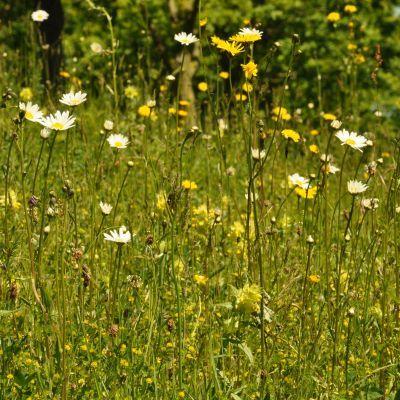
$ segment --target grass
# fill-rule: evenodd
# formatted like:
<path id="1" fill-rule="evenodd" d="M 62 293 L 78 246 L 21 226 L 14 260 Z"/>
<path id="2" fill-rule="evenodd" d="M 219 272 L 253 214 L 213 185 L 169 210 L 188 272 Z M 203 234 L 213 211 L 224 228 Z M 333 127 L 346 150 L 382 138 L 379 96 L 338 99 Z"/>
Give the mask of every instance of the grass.
<path id="1" fill-rule="evenodd" d="M 4 88 L 1 145 L 3 180 L 1 190 L 0 359 L 0 399 L 348 399 L 398 399 L 398 372 L 400 275 L 398 266 L 399 145 L 385 134 L 385 121 L 379 114 L 364 116 L 357 111 L 357 63 L 352 64 L 348 77 L 349 103 L 325 111 L 321 100 L 330 94 L 320 92 L 319 105 L 298 110 L 291 101 L 290 88 L 299 78 L 294 76 L 300 48 L 299 37 L 293 36 L 287 71 L 275 92 L 271 105 L 263 96 L 262 84 L 270 72 L 259 67 L 258 76 L 245 78 L 239 63 L 250 61 L 256 43 L 244 46 L 244 52 L 230 61 L 240 80 L 218 78 L 219 67 L 197 94 L 196 104 L 185 104 L 180 79 L 183 72 L 183 53 L 176 81 L 165 80 L 160 93 L 136 95 L 133 86 L 123 92 L 123 78 L 119 74 L 112 20 L 105 9 L 101 9 L 111 35 L 110 72 L 110 90 L 85 87 L 89 99 L 73 109 L 57 103 L 63 91 L 43 96 L 43 107 L 48 113 L 67 109 L 76 116 L 75 127 L 42 137 L 40 124 L 30 122 L 17 106 L 20 98 Z M 341 129 L 356 130 L 373 142 L 359 150 L 340 143 L 334 121 L 341 120 Z M 125 226 L 133 236 L 125 245 L 104 240 L 104 233 Z M 126 149 L 111 148 L 107 140 L 112 133 L 121 133 L 130 140 Z M 347 181 L 358 180 L 369 186 L 365 193 L 349 194 Z M 288 176 L 297 173 L 308 179 L 311 186 L 289 183 Z M 46 91 L 35 77 L 35 103 Z M 100 200 L 113 206 L 111 213 L 101 212 Z M 245 94 L 243 84 L 252 84 L 253 90 Z M 331 164 L 340 169 L 335 173 L 326 173 Z M 18 81 L 8 85 L 18 90 Z"/>

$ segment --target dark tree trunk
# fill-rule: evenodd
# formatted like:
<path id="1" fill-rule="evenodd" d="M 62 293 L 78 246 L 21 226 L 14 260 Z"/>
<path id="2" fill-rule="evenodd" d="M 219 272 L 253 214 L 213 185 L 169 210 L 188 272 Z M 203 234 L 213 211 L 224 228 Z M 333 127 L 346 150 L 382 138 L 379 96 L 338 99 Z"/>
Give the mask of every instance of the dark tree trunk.
<path id="1" fill-rule="evenodd" d="M 64 24 L 64 14 L 61 0 L 36 0 L 35 2 L 36 9 L 41 9 L 47 11 L 50 17 L 40 25 L 41 34 L 44 41 L 47 66 L 46 65 L 47 71 L 44 71 L 45 79 L 50 81 L 51 85 L 54 87 L 58 79 L 62 58 L 62 47 L 61 36 Z"/>

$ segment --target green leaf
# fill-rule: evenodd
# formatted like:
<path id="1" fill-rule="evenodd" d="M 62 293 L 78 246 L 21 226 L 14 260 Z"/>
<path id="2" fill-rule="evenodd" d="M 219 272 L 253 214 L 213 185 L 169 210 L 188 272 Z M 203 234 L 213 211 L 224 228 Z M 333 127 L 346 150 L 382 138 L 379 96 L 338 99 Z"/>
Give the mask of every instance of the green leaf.
<path id="1" fill-rule="evenodd" d="M 250 348 L 249 348 L 245 342 L 242 343 L 237 346 L 246 354 L 246 355 L 249 360 L 250 364 L 253 364 L 254 360 L 254 358 Z"/>

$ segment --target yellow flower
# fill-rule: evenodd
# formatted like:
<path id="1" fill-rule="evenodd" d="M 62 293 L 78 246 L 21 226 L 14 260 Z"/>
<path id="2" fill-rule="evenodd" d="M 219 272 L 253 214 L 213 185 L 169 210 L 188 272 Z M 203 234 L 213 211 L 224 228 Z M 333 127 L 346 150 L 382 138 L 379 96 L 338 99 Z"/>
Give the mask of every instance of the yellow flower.
<path id="1" fill-rule="evenodd" d="M 18 201 L 17 196 L 14 190 L 9 190 L 8 195 L 8 203 L 7 201 L 8 207 L 11 207 L 11 209 L 17 210 L 21 207 L 21 203 Z M 3 196 L 0 196 L 0 204 L 1 206 L 5 206 L 5 195 L 1 195 Z"/>
<path id="2" fill-rule="evenodd" d="M 319 149 L 317 145 L 313 144 L 309 146 L 309 149 L 312 153 L 317 154 L 319 153 Z"/>
<path id="3" fill-rule="evenodd" d="M 246 284 L 243 288 L 239 289 L 236 294 L 236 307 L 239 311 L 250 314 L 254 312 L 260 312 L 261 291 L 260 287 L 255 284 L 250 285 Z"/>
<path id="4" fill-rule="evenodd" d="M 160 210 L 164 210 L 166 208 L 166 204 L 165 193 L 163 192 L 161 192 L 157 194 L 157 198 L 156 207 Z"/>
<path id="5" fill-rule="evenodd" d="M 243 225 L 240 221 L 235 221 L 231 227 L 231 230 L 232 232 L 235 236 L 237 238 L 241 237 L 241 236 L 245 231 L 245 229 Z"/>
<path id="6" fill-rule="evenodd" d="M 357 46 L 355 44 L 351 43 L 350 42 L 347 46 L 347 48 L 349 51 L 353 51 L 357 49 Z"/>
<path id="7" fill-rule="evenodd" d="M 354 5 L 349 4 L 344 7 L 344 11 L 350 14 L 357 12 L 357 7 Z"/>
<path id="8" fill-rule="evenodd" d="M 243 24 L 245 25 L 249 25 L 251 21 L 249 20 L 251 19 L 246 18 L 244 19 L 243 20 Z"/>
<path id="9" fill-rule="evenodd" d="M 124 93 L 127 98 L 132 99 L 138 96 L 139 93 L 138 92 L 137 88 L 133 86 L 129 86 L 125 88 Z"/>
<path id="10" fill-rule="evenodd" d="M 185 106 L 185 107 L 190 105 L 189 101 L 185 100 L 180 100 L 179 103 L 180 106 Z"/>
<path id="11" fill-rule="evenodd" d="M 252 92 L 253 88 L 253 85 L 247 82 L 246 82 L 242 85 L 242 89 L 246 92 L 248 93 Z"/>
<path id="12" fill-rule="evenodd" d="M 185 392 L 183 391 L 179 391 L 178 394 L 179 399 L 180 398 L 184 398 L 185 396 Z"/>
<path id="13" fill-rule="evenodd" d="M 282 120 L 287 121 L 291 119 L 291 115 L 288 112 L 286 108 L 282 107 L 275 107 L 272 111 L 273 114 L 272 119 L 276 121 L 278 118 Z"/>
<path id="14" fill-rule="evenodd" d="M 242 69 L 245 74 L 246 79 L 250 79 L 254 76 L 257 76 L 258 70 L 258 66 L 252 61 L 248 62 L 250 63 L 245 64 L 241 64 Z"/>
<path id="15" fill-rule="evenodd" d="M 174 107 L 170 107 L 168 110 L 168 113 L 171 114 L 176 114 L 176 109 Z"/>
<path id="16" fill-rule="evenodd" d="M 195 282 L 199 285 L 205 285 L 207 283 L 208 279 L 208 277 L 203 275 L 195 274 L 193 278 Z"/>
<path id="17" fill-rule="evenodd" d="M 151 112 L 151 108 L 147 105 L 143 105 L 138 108 L 138 114 L 143 117 L 148 118 L 150 116 Z"/>
<path id="18" fill-rule="evenodd" d="M 239 93 L 235 95 L 235 99 L 238 101 L 245 101 L 247 100 L 247 96 L 244 94 L 239 94 Z"/>
<path id="19" fill-rule="evenodd" d="M 206 92 L 208 90 L 208 86 L 206 82 L 200 82 L 198 85 L 198 89 L 203 92 Z"/>
<path id="20" fill-rule="evenodd" d="M 184 110 L 178 110 L 178 115 L 182 117 L 186 117 L 188 115 L 188 111 Z"/>
<path id="21" fill-rule="evenodd" d="M 200 19 L 199 23 L 200 27 L 204 27 L 207 23 L 208 22 L 208 18 L 206 17 L 201 19 Z"/>
<path id="22" fill-rule="evenodd" d="M 315 274 L 311 275 L 308 278 L 308 280 L 312 283 L 316 284 L 316 283 L 320 282 L 320 277 L 317 275 L 313 275 Z"/>
<path id="23" fill-rule="evenodd" d="M 299 142 L 300 138 L 300 134 L 295 131 L 291 129 L 285 129 L 280 133 L 287 139 L 291 139 L 295 142 Z"/>
<path id="24" fill-rule="evenodd" d="M 319 135 L 319 131 L 315 129 L 314 129 L 310 131 L 310 133 L 312 136 L 316 136 Z"/>
<path id="25" fill-rule="evenodd" d="M 59 74 L 59 76 L 68 79 L 66 78 L 70 78 L 70 74 L 66 71 L 60 71 Z"/>
<path id="26" fill-rule="evenodd" d="M 332 12 L 328 14 L 327 17 L 326 17 L 329 22 L 337 22 L 339 21 L 341 17 L 339 13 L 337 12 Z"/>
<path id="27" fill-rule="evenodd" d="M 225 71 L 221 71 L 219 74 L 219 77 L 223 79 L 228 79 L 229 77 L 229 73 Z"/>
<path id="28" fill-rule="evenodd" d="M 167 86 L 162 84 L 161 86 L 160 84 L 160 91 L 163 92 L 167 90 Z"/>
<path id="29" fill-rule="evenodd" d="M 242 28 L 238 34 L 232 36 L 230 39 L 232 41 L 242 43 L 240 42 L 248 43 L 252 43 L 256 41 L 261 40 L 263 32 L 260 31 L 254 28 Z"/>
<path id="30" fill-rule="evenodd" d="M 354 62 L 357 64 L 361 64 L 365 62 L 366 61 L 364 56 L 362 54 L 358 53 L 359 54 L 356 54 L 354 58 Z"/>
<path id="31" fill-rule="evenodd" d="M 14 378 L 13 374 L 9 373 L 10 374 L 6 374 L 8 375 L 6 376 L 8 380 L 12 380 Z"/>
<path id="32" fill-rule="evenodd" d="M 228 41 L 223 40 L 216 36 L 212 36 L 211 39 L 212 43 L 219 49 L 227 52 L 234 56 L 244 51 L 244 50 L 243 46 L 237 43 L 233 43 Z"/>
<path id="33" fill-rule="evenodd" d="M 153 379 L 149 377 L 147 378 L 146 379 L 146 383 L 148 384 L 152 384 L 153 383 Z"/>
<path id="34" fill-rule="evenodd" d="M 187 190 L 194 190 L 198 188 L 197 184 L 195 182 L 188 180 L 184 180 L 182 183 L 182 187 Z"/>
<path id="35" fill-rule="evenodd" d="M 337 118 L 334 114 L 328 113 L 323 113 L 322 116 L 324 120 L 331 121 L 336 120 Z"/>
<path id="36" fill-rule="evenodd" d="M 30 101 L 33 97 L 33 93 L 31 88 L 29 87 L 26 87 L 22 88 L 19 94 L 19 97 L 24 101 Z"/>
<path id="37" fill-rule="evenodd" d="M 120 361 L 120 365 L 123 367 L 127 367 L 129 366 L 129 362 L 125 359 L 121 359 Z"/>
<path id="38" fill-rule="evenodd" d="M 296 187 L 295 190 L 296 194 L 305 199 L 310 199 L 314 198 L 317 192 L 317 187 L 309 187 L 306 189 L 305 189 L 301 187 Z"/>

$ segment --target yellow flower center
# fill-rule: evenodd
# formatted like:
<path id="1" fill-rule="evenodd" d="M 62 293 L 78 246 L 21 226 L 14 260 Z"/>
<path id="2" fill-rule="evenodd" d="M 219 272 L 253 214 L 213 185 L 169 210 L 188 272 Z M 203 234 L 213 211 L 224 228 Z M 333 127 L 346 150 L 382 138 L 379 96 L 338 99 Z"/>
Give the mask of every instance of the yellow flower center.
<path id="1" fill-rule="evenodd" d="M 64 126 L 62 123 L 58 122 L 54 122 L 51 127 L 52 127 L 52 129 L 57 130 L 61 130 L 65 127 Z"/>
<path id="2" fill-rule="evenodd" d="M 31 112 L 25 112 L 25 118 L 29 120 L 33 119 L 34 116 L 33 115 Z"/>
<path id="3" fill-rule="evenodd" d="M 353 141 L 355 140 L 350 138 L 346 140 L 345 143 L 349 145 L 353 145 L 357 142 Z"/>
<path id="4" fill-rule="evenodd" d="M 115 147 L 120 148 L 118 147 L 122 147 L 122 145 L 123 145 L 121 141 L 117 141 L 114 143 Z"/>

